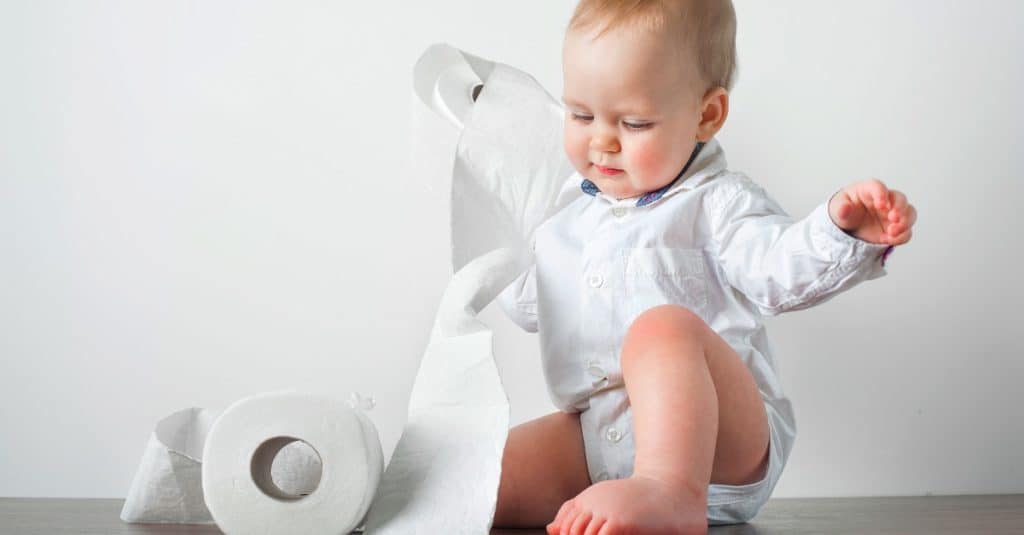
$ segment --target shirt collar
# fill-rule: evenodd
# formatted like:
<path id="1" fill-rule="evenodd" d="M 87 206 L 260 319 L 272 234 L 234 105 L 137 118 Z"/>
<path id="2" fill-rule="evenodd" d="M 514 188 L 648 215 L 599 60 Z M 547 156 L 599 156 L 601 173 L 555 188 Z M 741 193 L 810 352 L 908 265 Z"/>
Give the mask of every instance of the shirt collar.
<path id="1" fill-rule="evenodd" d="M 692 189 L 709 178 L 726 168 L 724 153 L 716 139 L 712 139 L 705 143 L 698 142 L 689 160 L 682 170 L 673 181 L 663 187 L 636 197 L 635 206 L 639 207 L 648 205 L 677 192 Z M 603 197 L 615 202 L 616 200 L 603 194 L 599 195 L 600 189 L 589 179 L 584 178 L 580 186 L 582 191 L 590 196 Z"/>

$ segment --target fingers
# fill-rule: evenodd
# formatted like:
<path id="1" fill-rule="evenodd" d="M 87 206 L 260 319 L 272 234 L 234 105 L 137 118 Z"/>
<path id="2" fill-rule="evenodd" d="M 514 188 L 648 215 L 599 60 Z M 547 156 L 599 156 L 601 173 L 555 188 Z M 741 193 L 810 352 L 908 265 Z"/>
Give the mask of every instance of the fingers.
<path id="1" fill-rule="evenodd" d="M 872 207 L 877 213 L 884 214 L 889 211 L 891 205 L 890 200 L 889 191 L 885 184 L 877 179 L 869 179 L 863 183 L 863 189 L 867 195 L 865 206 Z"/>
<path id="2" fill-rule="evenodd" d="M 836 216 L 840 219 L 847 219 L 853 214 L 853 205 L 848 195 L 844 193 L 838 201 L 836 212 Z"/>
<path id="3" fill-rule="evenodd" d="M 894 237 L 887 237 L 886 242 L 891 245 L 901 245 L 908 242 L 912 235 L 912 229 L 907 229 L 907 230 Z"/>
<path id="4" fill-rule="evenodd" d="M 875 219 L 884 231 L 885 225 L 885 215 L 889 209 L 889 191 L 882 182 L 876 179 L 871 179 L 856 183 L 849 188 L 854 197 L 854 209 L 858 211 L 862 209 L 867 212 L 874 221 Z M 858 216 L 858 220 L 863 221 Z"/>
<path id="5" fill-rule="evenodd" d="M 913 227 L 913 223 L 918 219 L 918 210 L 911 204 L 906 201 L 906 196 L 899 192 L 894 192 L 896 195 L 896 201 L 893 207 L 893 211 L 896 212 L 897 220 L 904 223 L 909 227 Z"/>
<path id="6" fill-rule="evenodd" d="M 880 182 L 878 182 L 879 186 L 872 188 L 872 197 L 876 211 L 882 214 L 888 212 L 891 206 L 889 194 L 889 190 Z"/>
<path id="7" fill-rule="evenodd" d="M 906 195 L 899 191 L 890 189 L 878 179 L 871 179 L 855 183 L 841 190 L 829 200 L 828 211 L 834 223 L 848 233 L 860 236 L 858 229 L 867 229 L 863 235 L 870 235 L 871 242 L 898 245 L 908 242 L 911 237 L 911 229 L 917 218 L 917 212 L 914 206 L 908 203 Z M 867 215 L 869 219 L 863 219 Z"/>
<path id="8" fill-rule="evenodd" d="M 844 221 L 852 215 L 853 204 L 849 194 L 845 189 L 838 191 L 828 202 L 829 214 L 834 222 L 841 226 Z"/>
<path id="9" fill-rule="evenodd" d="M 890 212 L 890 216 L 894 215 L 899 216 L 899 219 L 905 219 L 909 209 L 911 207 L 907 200 L 906 196 L 902 192 L 895 190 L 891 190 L 890 192 L 892 199 L 892 208 Z M 890 220 L 895 220 L 891 216 Z"/>
<path id="10" fill-rule="evenodd" d="M 917 216 L 915 207 L 907 202 L 906 196 L 901 192 L 894 190 L 890 192 L 892 207 L 886 218 L 886 232 L 890 238 L 889 243 L 894 244 L 900 244 L 910 240 L 910 231 L 913 225 L 916 221 Z"/>
<path id="11" fill-rule="evenodd" d="M 889 193 L 891 208 L 883 218 L 884 226 L 887 234 L 894 236 L 898 234 L 901 230 L 905 228 L 905 212 L 907 204 L 905 195 L 896 190 L 891 190 Z"/>

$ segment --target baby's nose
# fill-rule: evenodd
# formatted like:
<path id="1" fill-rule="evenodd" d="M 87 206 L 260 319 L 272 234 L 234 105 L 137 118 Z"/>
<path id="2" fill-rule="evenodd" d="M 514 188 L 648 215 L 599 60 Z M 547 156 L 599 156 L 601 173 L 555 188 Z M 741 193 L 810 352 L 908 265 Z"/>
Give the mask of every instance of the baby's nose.
<path id="1" fill-rule="evenodd" d="M 614 136 L 602 135 L 591 137 L 590 148 L 603 152 L 618 152 L 620 148 L 618 141 Z"/>

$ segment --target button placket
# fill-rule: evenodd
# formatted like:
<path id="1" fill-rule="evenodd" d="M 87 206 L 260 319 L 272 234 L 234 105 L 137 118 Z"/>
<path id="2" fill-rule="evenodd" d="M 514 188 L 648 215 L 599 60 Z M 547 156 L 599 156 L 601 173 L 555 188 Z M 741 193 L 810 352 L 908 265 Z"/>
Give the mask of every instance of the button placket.
<path id="1" fill-rule="evenodd" d="M 590 360 L 587 364 L 587 372 L 591 377 L 592 386 L 597 387 L 602 386 L 608 382 L 607 373 L 597 360 Z"/>

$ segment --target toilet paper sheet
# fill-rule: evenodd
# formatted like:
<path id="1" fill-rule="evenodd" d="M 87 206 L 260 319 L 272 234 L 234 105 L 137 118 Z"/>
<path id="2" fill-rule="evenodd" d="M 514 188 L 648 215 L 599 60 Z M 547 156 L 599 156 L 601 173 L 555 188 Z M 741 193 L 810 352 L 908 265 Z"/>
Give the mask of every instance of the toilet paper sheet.
<path id="1" fill-rule="evenodd" d="M 434 45 L 422 55 L 414 70 L 416 153 L 434 159 L 420 168 L 434 171 L 433 182 L 450 187 L 451 254 L 454 273 L 441 299 L 428 346 L 420 363 L 409 402 L 408 419 L 366 517 L 366 533 L 430 533 L 481 534 L 489 531 L 496 503 L 502 454 L 509 427 L 508 401 L 494 361 L 492 332 L 476 315 L 532 263 L 533 234 L 539 223 L 580 194 L 578 187 L 565 187 L 573 170 L 561 149 L 562 108 L 531 76 L 506 65 L 485 60 L 446 45 Z M 139 522 L 210 522 L 210 513 L 203 505 L 200 462 L 203 442 L 217 414 L 192 408 L 162 420 L 149 443 L 122 513 L 123 520 Z M 275 462 L 275 477 L 290 478 L 293 488 L 316 488 L 309 475 L 321 467 L 308 452 L 298 451 L 281 463 L 285 449 Z M 297 526 L 304 533 L 329 533 L 332 526 Z M 438 147 L 442 154 L 431 153 L 430 146 Z"/>

